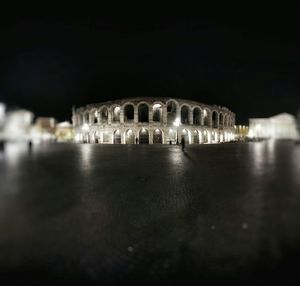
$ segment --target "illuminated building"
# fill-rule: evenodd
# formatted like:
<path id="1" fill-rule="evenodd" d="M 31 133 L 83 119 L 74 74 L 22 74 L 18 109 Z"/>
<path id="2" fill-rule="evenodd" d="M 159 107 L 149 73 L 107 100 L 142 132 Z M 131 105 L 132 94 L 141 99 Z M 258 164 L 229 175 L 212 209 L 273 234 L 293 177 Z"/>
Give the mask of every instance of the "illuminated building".
<path id="1" fill-rule="evenodd" d="M 55 136 L 58 142 L 69 142 L 73 141 L 73 127 L 71 123 L 67 121 L 59 123 L 56 126 Z"/>
<path id="2" fill-rule="evenodd" d="M 235 139 L 239 141 L 245 141 L 248 136 L 249 128 L 248 126 L 244 125 L 236 125 L 234 126 L 235 132 Z"/>
<path id="3" fill-rule="evenodd" d="M 12 110 L 6 113 L 4 125 L 3 136 L 5 140 L 12 141 L 21 141 L 28 140 L 30 139 L 30 135 L 32 123 L 34 117 L 33 113 L 27 110 L 21 109 L 15 109 L 17 110 Z"/>
<path id="4" fill-rule="evenodd" d="M 0 131 L 2 127 L 3 129 L 5 118 L 5 112 L 6 106 L 2 103 L 0 101 Z"/>
<path id="5" fill-rule="evenodd" d="M 286 113 L 281 113 L 281 114 L 268 118 L 253 118 L 249 119 L 249 131 L 248 136 L 249 138 L 266 139 L 297 139 L 298 135 L 296 121 L 295 117 L 293 115 Z"/>
<path id="6" fill-rule="evenodd" d="M 35 142 L 46 141 L 51 141 L 55 140 L 56 122 L 55 118 L 49 117 L 38 117 L 36 120 L 31 133 L 32 137 Z"/>
<path id="7" fill-rule="evenodd" d="M 121 144 L 134 144 L 137 140 L 139 144 L 175 144 L 178 137 L 179 143 L 184 135 L 187 144 L 217 143 L 231 141 L 234 137 L 235 114 L 225 107 L 205 104 L 191 100 L 164 98 L 140 98 L 130 98 L 88 105 L 84 107 L 73 109 L 72 119 L 74 130 L 75 141 L 79 143 Z"/>

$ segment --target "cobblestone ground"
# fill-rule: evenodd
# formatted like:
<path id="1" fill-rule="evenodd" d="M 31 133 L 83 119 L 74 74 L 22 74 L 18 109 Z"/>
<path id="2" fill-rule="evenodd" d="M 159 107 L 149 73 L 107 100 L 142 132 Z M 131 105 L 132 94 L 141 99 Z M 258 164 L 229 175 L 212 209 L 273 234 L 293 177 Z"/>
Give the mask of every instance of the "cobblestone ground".
<path id="1" fill-rule="evenodd" d="M 59 282 L 131 283 L 144 284 L 146 280 L 151 285 L 157 282 L 180 284 L 193 279 L 206 283 L 215 282 L 222 285 L 243 284 L 255 285 L 279 282 L 295 286 L 300 279 L 300 146 L 290 141 L 188 146 L 184 154 L 179 146 L 144 145 L 118 146 L 59 144 L 33 146 L 31 153 L 24 145 L 6 144 L 4 152 L 0 152 L 0 282 L 37 282 L 41 284 Z"/>

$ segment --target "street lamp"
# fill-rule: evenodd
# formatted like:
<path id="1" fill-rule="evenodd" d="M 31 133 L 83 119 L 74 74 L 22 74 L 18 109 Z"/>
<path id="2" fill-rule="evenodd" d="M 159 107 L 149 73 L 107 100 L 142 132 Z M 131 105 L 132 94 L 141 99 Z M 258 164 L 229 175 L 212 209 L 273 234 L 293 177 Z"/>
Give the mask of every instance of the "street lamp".
<path id="1" fill-rule="evenodd" d="M 178 128 L 180 125 L 180 119 L 178 118 L 176 118 L 174 122 L 173 121 L 173 125 L 176 127 L 176 144 L 178 145 L 179 144 L 178 139 Z"/>

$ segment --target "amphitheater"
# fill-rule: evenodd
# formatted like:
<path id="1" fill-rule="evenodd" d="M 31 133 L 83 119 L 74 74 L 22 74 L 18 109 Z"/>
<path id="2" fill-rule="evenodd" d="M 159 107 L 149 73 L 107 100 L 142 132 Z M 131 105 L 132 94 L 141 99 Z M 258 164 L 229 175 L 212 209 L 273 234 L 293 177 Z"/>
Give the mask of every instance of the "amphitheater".
<path id="1" fill-rule="evenodd" d="M 82 143 L 113 144 L 173 144 L 180 143 L 184 136 L 186 144 L 200 144 L 219 143 L 231 141 L 234 135 L 235 114 L 225 107 L 214 105 L 210 105 L 194 101 L 182 99 L 162 98 L 140 98 L 129 98 L 93 104 L 78 108 L 73 108 L 72 119 L 74 130 L 75 142 Z"/>

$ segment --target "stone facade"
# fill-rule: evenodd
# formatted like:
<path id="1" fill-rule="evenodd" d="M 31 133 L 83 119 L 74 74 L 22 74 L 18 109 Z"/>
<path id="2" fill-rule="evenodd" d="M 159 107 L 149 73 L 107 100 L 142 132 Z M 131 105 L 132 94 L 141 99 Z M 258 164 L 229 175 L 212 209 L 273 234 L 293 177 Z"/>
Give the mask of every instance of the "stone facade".
<path id="1" fill-rule="evenodd" d="M 249 119 L 249 130 L 248 137 L 256 139 L 297 139 L 299 135 L 297 130 L 297 126 L 296 119 L 293 115 L 286 113 L 282 113 L 275 116 L 268 118 L 253 118 Z"/>
<path id="2" fill-rule="evenodd" d="M 188 144 L 216 143 L 225 142 L 232 140 L 234 136 L 235 114 L 225 107 L 204 104 L 199 102 L 181 99 L 163 98 L 144 98 L 130 98 L 88 105 L 84 107 L 73 109 L 72 119 L 76 142 L 81 143 L 122 144 L 151 144 L 155 143 L 164 144 L 170 144 L 180 143 L 183 136 Z"/>

